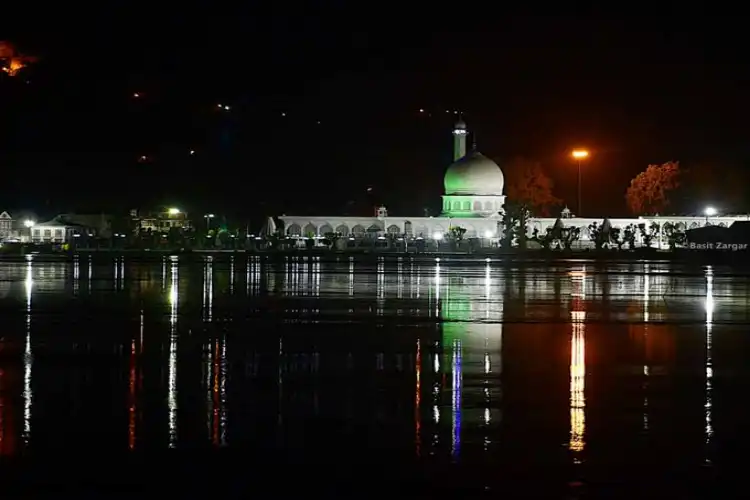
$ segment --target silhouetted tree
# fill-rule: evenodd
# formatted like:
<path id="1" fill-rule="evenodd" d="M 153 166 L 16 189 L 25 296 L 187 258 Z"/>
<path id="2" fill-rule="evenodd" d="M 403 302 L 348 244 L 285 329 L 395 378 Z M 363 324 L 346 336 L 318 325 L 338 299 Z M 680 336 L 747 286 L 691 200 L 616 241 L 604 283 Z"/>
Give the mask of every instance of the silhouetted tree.
<path id="1" fill-rule="evenodd" d="M 636 215 L 660 213 L 664 211 L 669 204 L 668 194 L 679 185 L 679 162 L 670 161 L 660 165 L 649 165 L 645 171 L 637 175 L 631 182 L 625 196 L 629 210 Z"/>
<path id="2" fill-rule="evenodd" d="M 660 225 L 656 222 L 652 222 L 651 224 L 642 223 L 638 225 L 638 227 L 643 243 L 646 248 L 651 248 L 654 239 L 658 237 L 660 229 Z"/>
<path id="3" fill-rule="evenodd" d="M 663 226 L 663 230 L 666 236 L 670 249 L 673 250 L 679 245 L 683 245 L 686 240 L 686 236 L 685 231 L 676 224 L 670 222 L 666 222 Z"/>
<path id="4" fill-rule="evenodd" d="M 507 197 L 514 202 L 524 204 L 536 215 L 548 216 L 553 207 L 560 204 L 561 200 L 552 194 L 553 182 L 551 178 L 547 176 L 538 162 L 529 161 L 522 158 L 515 158 L 508 166 L 506 170 L 508 178 L 505 186 Z"/>
<path id="5" fill-rule="evenodd" d="M 501 243 L 504 248 L 511 248 L 514 241 L 515 240 L 521 249 L 526 249 L 527 224 L 530 213 L 526 204 L 513 201 L 506 201 L 503 207 L 502 217 L 503 229 L 503 235 L 501 239 Z"/>

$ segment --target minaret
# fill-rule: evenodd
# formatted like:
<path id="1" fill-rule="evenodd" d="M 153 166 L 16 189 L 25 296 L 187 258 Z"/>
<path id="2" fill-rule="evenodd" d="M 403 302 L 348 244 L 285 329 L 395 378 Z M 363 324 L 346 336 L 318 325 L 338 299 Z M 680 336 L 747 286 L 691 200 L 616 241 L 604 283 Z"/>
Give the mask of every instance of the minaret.
<path id="1" fill-rule="evenodd" d="M 468 133 L 466 124 L 460 117 L 454 128 L 453 132 L 454 140 L 454 162 L 462 158 L 466 155 L 466 137 Z"/>

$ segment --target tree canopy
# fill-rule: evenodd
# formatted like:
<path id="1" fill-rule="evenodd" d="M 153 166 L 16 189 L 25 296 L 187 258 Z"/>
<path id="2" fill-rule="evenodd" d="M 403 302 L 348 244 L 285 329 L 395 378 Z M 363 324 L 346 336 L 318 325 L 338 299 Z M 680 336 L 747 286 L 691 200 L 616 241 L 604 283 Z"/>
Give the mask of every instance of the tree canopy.
<path id="1" fill-rule="evenodd" d="M 628 208 L 634 215 L 641 215 L 663 213 L 670 201 L 669 194 L 679 186 L 679 177 L 680 173 L 679 162 L 670 161 L 659 165 L 649 165 L 646 170 L 638 174 L 632 181 L 626 192 L 625 196 Z"/>
<path id="2" fill-rule="evenodd" d="M 508 181 L 505 187 L 507 197 L 517 203 L 526 205 L 535 215 L 548 216 L 553 207 L 560 204 L 561 200 L 552 194 L 553 181 L 543 170 L 539 163 L 521 158 L 517 158 L 510 162 L 506 170 L 508 174 Z"/>

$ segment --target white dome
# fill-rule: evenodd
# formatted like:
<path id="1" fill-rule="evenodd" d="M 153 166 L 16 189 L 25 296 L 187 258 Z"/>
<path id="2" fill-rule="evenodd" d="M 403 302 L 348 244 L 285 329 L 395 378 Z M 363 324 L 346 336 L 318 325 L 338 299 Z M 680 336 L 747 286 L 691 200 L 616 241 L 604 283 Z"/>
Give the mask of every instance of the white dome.
<path id="1" fill-rule="evenodd" d="M 444 178 L 445 195 L 469 195 L 492 196 L 502 196 L 504 187 L 504 176 L 499 166 L 493 161 L 480 153 L 476 152 L 459 159 L 449 167 Z"/>

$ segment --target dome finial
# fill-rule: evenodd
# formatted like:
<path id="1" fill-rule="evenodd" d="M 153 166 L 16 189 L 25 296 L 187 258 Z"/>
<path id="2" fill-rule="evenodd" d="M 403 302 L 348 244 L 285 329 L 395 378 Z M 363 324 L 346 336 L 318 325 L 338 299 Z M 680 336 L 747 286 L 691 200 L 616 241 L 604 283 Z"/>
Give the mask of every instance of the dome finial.
<path id="1" fill-rule="evenodd" d="M 454 127 L 453 131 L 454 141 L 454 161 L 464 157 L 466 154 L 466 136 L 468 133 L 467 128 L 465 123 L 459 114 L 459 118 Z"/>

